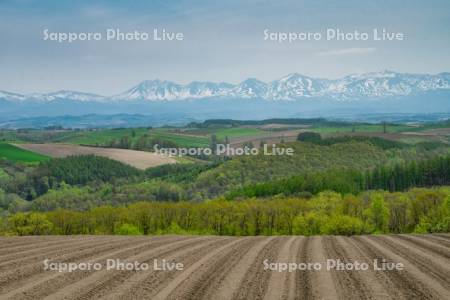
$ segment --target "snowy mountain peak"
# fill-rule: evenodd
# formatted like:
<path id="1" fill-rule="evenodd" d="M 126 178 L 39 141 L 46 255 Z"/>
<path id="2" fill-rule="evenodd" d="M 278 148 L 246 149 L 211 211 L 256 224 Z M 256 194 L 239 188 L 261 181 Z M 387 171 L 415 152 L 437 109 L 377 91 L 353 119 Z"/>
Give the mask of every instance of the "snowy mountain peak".
<path id="1" fill-rule="evenodd" d="M 39 100 L 50 101 L 56 101 L 60 99 L 70 100 L 83 101 L 81 102 L 94 101 L 100 101 L 104 99 L 105 98 L 104 96 L 96 95 L 96 94 L 80 92 L 67 90 L 61 90 L 59 91 L 50 93 L 42 94 L 34 94 L 33 97 Z"/>
<path id="2" fill-rule="evenodd" d="M 134 87 L 121 94 L 111 97 L 112 100 L 126 100 L 130 101 L 135 100 L 172 100 L 176 97 L 174 95 L 181 86 L 169 81 L 162 81 L 158 79 L 153 80 L 147 80 L 143 81 Z"/>
<path id="3" fill-rule="evenodd" d="M 0 91 L 0 100 L 3 99 L 9 101 L 22 101 L 26 100 L 26 96 L 20 94 L 3 91 Z"/>
<path id="4" fill-rule="evenodd" d="M 48 93 L 35 93 L 24 95 L 19 94 L 0 91 L 0 99 L 8 101 L 27 101 L 25 100 L 40 102 L 49 102 L 63 100 L 68 100 L 85 102 L 92 101 L 101 101 L 105 99 L 105 97 L 96 94 L 64 90 L 60 90 L 60 91 Z"/>
<path id="5" fill-rule="evenodd" d="M 254 78 L 247 79 L 238 84 L 205 82 L 195 81 L 185 85 L 179 84 L 170 81 L 156 79 L 143 81 L 130 89 L 120 94 L 110 97 L 99 96 L 94 94 L 63 90 L 52 93 L 24 95 L 0 91 L 0 100 L 13 101 L 44 101 L 51 102 L 65 100 L 88 102 L 127 101 L 173 101 L 203 99 L 208 98 L 259 99 L 269 101 L 293 101 L 305 98 L 313 98 L 324 97 L 342 101 L 346 101 L 362 99 L 375 99 L 394 96 L 406 96 L 419 93 L 440 90 L 450 90 L 450 72 L 444 72 L 436 75 L 399 73 L 388 70 L 384 71 L 349 75 L 335 80 L 313 78 L 296 73 L 292 73 L 278 80 L 266 83 Z"/>
<path id="6" fill-rule="evenodd" d="M 231 93 L 234 97 L 247 98 L 263 98 L 266 96 L 267 90 L 267 84 L 255 78 L 250 78 L 240 83 L 240 84 L 234 87 Z"/>
<path id="7" fill-rule="evenodd" d="M 281 82 L 285 82 L 300 81 L 309 79 L 313 79 L 309 77 L 298 73 L 292 73 L 285 76 L 278 80 L 276 80 L 274 81 Z"/>

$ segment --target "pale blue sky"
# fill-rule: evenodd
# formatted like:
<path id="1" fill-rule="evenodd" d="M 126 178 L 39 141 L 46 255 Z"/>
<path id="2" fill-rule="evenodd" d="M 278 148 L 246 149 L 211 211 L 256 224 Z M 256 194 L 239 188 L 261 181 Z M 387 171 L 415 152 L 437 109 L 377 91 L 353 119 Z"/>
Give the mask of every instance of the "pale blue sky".
<path id="1" fill-rule="evenodd" d="M 96 1 L 0 0 L 0 90 L 24 93 L 69 89 L 110 95 L 120 92 L 145 79 L 165 79 L 183 83 L 198 80 L 238 82 L 252 76 L 268 82 L 294 72 L 316 77 L 334 78 L 350 74 L 388 69 L 402 72 L 425 73 L 435 73 L 450 71 L 450 0 L 414 1 L 387 0 L 383 1 L 315 1 L 199 0 L 164 0 Z M 185 41 L 175 43 L 94 41 L 66 44 L 44 41 L 42 32 L 45 28 L 57 32 L 103 32 L 107 28 L 119 28 L 124 31 L 131 30 L 152 31 L 154 27 L 175 31 L 182 31 L 185 35 Z M 384 28 L 405 33 L 407 40 L 386 42 L 362 41 L 343 42 L 331 41 L 306 41 L 289 44 L 264 41 L 264 28 L 276 31 L 300 31 L 323 32 L 328 28 L 338 28 L 349 31 L 370 31 L 374 28 Z"/>

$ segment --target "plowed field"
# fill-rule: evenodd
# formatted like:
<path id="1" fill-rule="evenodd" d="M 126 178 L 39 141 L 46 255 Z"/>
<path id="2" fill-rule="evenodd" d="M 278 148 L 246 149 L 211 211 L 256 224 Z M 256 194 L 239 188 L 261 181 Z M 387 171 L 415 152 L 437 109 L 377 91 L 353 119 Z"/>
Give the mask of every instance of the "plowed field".
<path id="1" fill-rule="evenodd" d="M 106 157 L 132 166 L 139 169 L 144 169 L 161 165 L 174 163 L 177 161 L 170 157 L 164 155 L 142 151 L 124 149 L 108 148 L 93 147 L 65 144 L 17 144 L 16 146 L 27 150 L 51 157 L 59 158 L 76 155 L 94 155 Z"/>
<path id="2" fill-rule="evenodd" d="M 169 236 L 147 237 L 83 236 L 6 237 L 0 238 L 0 299 L 397 299 L 450 299 L 450 234 L 434 235 L 400 235 L 337 237 L 333 236 L 313 237 L 290 236 L 272 237 Z M 97 263 L 98 270 L 76 270 L 72 272 L 45 269 L 45 259 L 55 264 Z M 267 269 L 266 263 L 309 263 L 323 264 L 323 268 L 319 270 L 281 270 Z M 367 270 L 329 270 L 325 267 L 327 259 L 343 263 L 365 263 L 370 266 Z M 107 268 L 107 259 L 149 265 L 147 270 L 124 270 Z M 403 270 L 374 270 L 374 260 L 404 265 Z M 155 261 L 159 267 L 172 266 L 174 262 L 182 265 L 182 270 L 155 270 Z"/>

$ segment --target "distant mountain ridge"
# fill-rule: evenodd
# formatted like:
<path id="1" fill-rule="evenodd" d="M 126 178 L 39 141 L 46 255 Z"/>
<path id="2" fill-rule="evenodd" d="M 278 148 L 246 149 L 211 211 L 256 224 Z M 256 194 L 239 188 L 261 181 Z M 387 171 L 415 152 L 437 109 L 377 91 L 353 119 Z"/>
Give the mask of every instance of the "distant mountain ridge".
<path id="1" fill-rule="evenodd" d="M 381 99 L 389 97 L 400 97 L 441 90 L 450 90 L 450 73 L 446 72 L 434 75 L 426 74 L 416 74 L 400 73 L 386 70 L 385 71 L 346 76 L 338 79 L 326 79 L 314 78 L 294 73 L 277 80 L 267 83 L 254 78 L 249 78 L 238 84 L 206 82 L 194 82 L 184 85 L 169 81 L 155 80 L 146 80 L 126 91 L 117 95 L 109 96 L 103 96 L 90 93 L 63 90 L 51 93 L 23 95 L 4 91 L 0 91 L 0 101 L 15 102 L 55 102 L 65 100 L 81 102 L 89 102 L 108 103 L 149 101 L 156 102 L 194 100 L 214 98 L 227 99 L 255 99 L 269 101 L 293 101 L 311 98 L 326 98 L 339 101 L 372 100 Z"/>

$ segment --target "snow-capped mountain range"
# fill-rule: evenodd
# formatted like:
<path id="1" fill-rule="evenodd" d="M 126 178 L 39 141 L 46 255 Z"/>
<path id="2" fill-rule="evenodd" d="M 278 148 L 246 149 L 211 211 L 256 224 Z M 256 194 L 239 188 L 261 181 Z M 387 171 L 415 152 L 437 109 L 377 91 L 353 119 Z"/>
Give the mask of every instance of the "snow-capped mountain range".
<path id="1" fill-rule="evenodd" d="M 176 101 L 215 98 L 225 99 L 229 98 L 236 99 L 255 99 L 271 101 L 293 101 L 313 97 L 328 98 L 340 101 L 346 101 L 414 95 L 424 92 L 442 90 L 450 90 L 450 73 L 441 73 L 436 75 L 399 73 L 391 71 L 383 71 L 349 76 L 338 79 L 325 79 L 313 78 L 295 73 L 268 83 L 252 78 L 246 80 L 238 84 L 205 82 L 193 82 L 186 85 L 178 84 L 170 81 L 152 80 L 146 80 L 126 91 L 117 95 L 109 96 L 103 96 L 87 93 L 72 91 L 59 91 L 51 93 L 22 95 L 15 93 L 0 91 L 0 100 L 19 102 L 29 101 L 40 102 L 53 102 L 63 100 L 86 102 L 121 102 L 152 101 Z"/>

